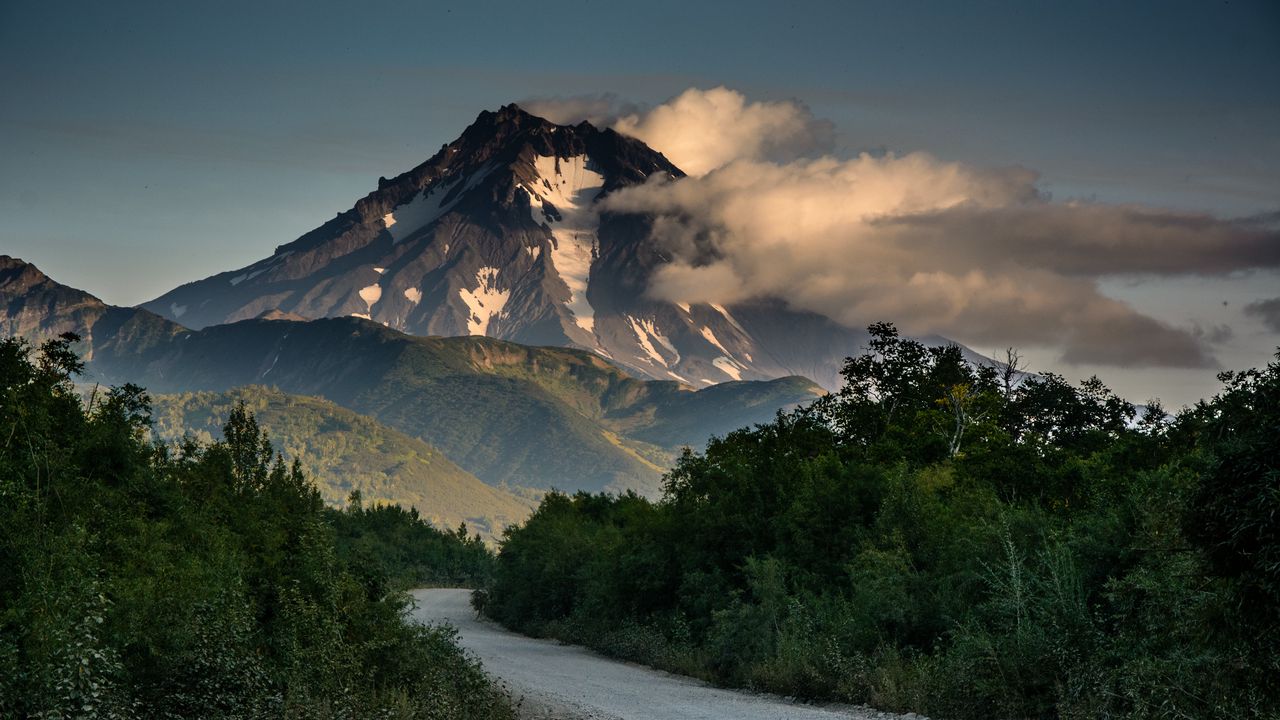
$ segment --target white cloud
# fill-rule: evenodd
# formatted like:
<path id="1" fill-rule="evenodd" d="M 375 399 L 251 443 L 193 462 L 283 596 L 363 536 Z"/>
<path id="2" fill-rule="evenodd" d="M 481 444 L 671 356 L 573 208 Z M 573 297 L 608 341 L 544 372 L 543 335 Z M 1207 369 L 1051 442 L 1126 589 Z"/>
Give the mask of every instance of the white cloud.
<path id="1" fill-rule="evenodd" d="M 832 142 L 832 127 L 829 122 L 816 119 L 806 107 L 796 102 L 748 102 L 741 93 L 721 86 L 707 90 L 691 88 L 665 103 L 643 113 L 634 113 L 620 117 L 613 126 L 617 131 L 637 138 L 662 152 L 672 162 L 690 175 L 702 175 L 735 160 L 788 160 L 828 150 Z"/>
<path id="2" fill-rule="evenodd" d="M 1223 274 L 1244 270 L 1280 267 L 1280 216 L 1235 220 L 1135 206 L 1052 202 L 1039 190 L 1037 173 L 1023 168 L 988 169 L 941 161 L 922 153 L 841 159 L 815 156 L 832 148 L 833 127 L 796 102 L 751 102 L 735 90 L 719 87 L 706 90 L 692 88 L 651 110 L 623 109 L 615 96 L 600 96 L 541 101 L 540 110 L 563 120 L 589 118 L 648 143 L 691 176 L 618 190 L 605 200 L 609 210 L 647 214 L 653 218 L 653 236 L 675 259 L 652 276 L 650 294 L 676 302 L 728 303 L 754 297 L 774 297 L 854 326 L 887 319 L 916 334 L 936 333 L 993 346 L 1016 344 L 1057 348 L 1065 362 L 1119 366 L 1205 367 L 1216 364 L 1208 346 L 1230 333 L 1173 327 L 1099 291 L 1099 281 L 1107 277 Z"/>
<path id="3" fill-rule="evenodd" d="M 1037 189 L 1035 173 L 1019 168 L 986 170 L 914 155 L 805 160 L 782 164 L 741 159 L 701 177 L 655 182 L 617 192 L 605 201 L 610 210 L 653 215 L 653 235 L 675 259 L 655 273 L 649 290 L 657 297 L 678 302 L 732 302 L 752 297 L 781 297 L 797 308 L 819 312 L 855 327 L 884 318 L 918 334 L 937 333 L 993 345 L 1027 344 L 1060 348 L 1064 360 L 1077 363 L 1203 367 L 1215 363 L 1205 345 L 1208 335 L 1163 324 L 1098 291 L 1097 279 L 1115 273 L 1187 274 L 1280 265 L 1280 243 L 1274 222 L 1239 222 L 1132 207 L 1052 203 Z"/>
<path id="4" fill-rule="evenodd" d="M 599 127 L 605 127 L 613 124 L 621 116 L 637 113 L 640 109 L 637 105 L 623 101 L 613 93 L 579 95 L 566 97 L 534 97 L 521 100 L 517 103 L 521 108 L 532 114 L 561 125 L 575 125 L 583 121 L 589 122 Z"/>

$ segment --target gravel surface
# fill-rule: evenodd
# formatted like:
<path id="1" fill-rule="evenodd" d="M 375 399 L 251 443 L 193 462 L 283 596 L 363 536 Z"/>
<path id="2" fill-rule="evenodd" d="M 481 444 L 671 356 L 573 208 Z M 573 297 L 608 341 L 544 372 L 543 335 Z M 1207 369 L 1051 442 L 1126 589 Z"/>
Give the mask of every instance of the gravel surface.
<path id="1" fill-rule="evenodd" d="M 803 705 L 775 696 L 716 688 L 696 680 L 604 657 L 582 648 L 512 633 L 489 621 L 479 619 L 469 603 L 470 591 L 455 589 L 423 589 L 412 592 L 418 605 L 412 616 L 422 623 L 448 623 L 459 629 L 461 645 L 477 656 L 491 675 L 499 679 L 521 709 L 522 717 L 561 720 L 834 720 L 838 718 L 859 720 L 910 719 L 920 716 L 897 716 L 865 708 Z"/>

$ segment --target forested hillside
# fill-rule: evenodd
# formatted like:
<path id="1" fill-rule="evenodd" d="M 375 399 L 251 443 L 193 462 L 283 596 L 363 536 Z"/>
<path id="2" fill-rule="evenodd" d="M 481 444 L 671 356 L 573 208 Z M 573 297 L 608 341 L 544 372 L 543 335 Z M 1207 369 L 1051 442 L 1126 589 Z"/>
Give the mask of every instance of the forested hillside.
<path id="1" fill-rule="evenodd" d="M 300 461 L 328 505 L 344 505 L 352 492 L 358 492 L 366 505 L 391 504 L 418 509 L 421 517 L 439 527 L 453 529 L 462 523 L 492 542 L 506 526 L 524 519 L 536 503 L 527 491 L 523 496 L 487 485 L 449 460 L 442 452 L 424 442 L 321 398 L 291 395 L 274 388 L 251 386 L 221 393 L 201 392 L 154 396 L 153 427 L 158 437 L 171 443 L 188 434 L 205 443 L 221 438 L 221 426 L 237 404 L 243 404 L 286 456 Z"/>
<path id="2" fill-rule="evenodd" d="M 424 579 L 465 583 L 486 576 L 491 558 L 476 538 L 434 530 L 399 508 L 328 510 L 298 464 L 286 465 L 249 412 L 234 408 L 217 442 L 166 447 L 146 443 L 150 399 L 140 387 L 126 385 L 98 395 L 86 409 L 72 382 L 80 366 L 69 338 L 49 342 L 35 355 L 22 339 L 0 340 L 0 717 L 32 718 L 410 718 L 512 718 L 506 699 L 455 645 L 450 631 L 411 625 L 405 619 L 407 597 L 394 588 Z M 413 555 L 412 561 L 385 548 L 388 542 Z"/>
<path id="3" fill-rule="evenodd" d="M 371 417 L 376 425 L 436 449 L 464 471 L 495 487 L 633 490 L 656 496 L 661 477 L 686 445 L 699 446 L 713 435 L 771 418 L 777 410 L 808 402 L 824 392 L 813 381 L 793 376 L 764 381 L 726 382 L 697 390 L 685 383 L 637 381 L 612 361 L 582 350 L 522 345 L 486 337 L 414 337 L 354 316 L 308 322 L 298 316 L 271 310 L 254 319 L 193 331 L 141 309 L 111 306 L 86 292 L 57 283 L 27 262 L 0 255 L 0 335 L 13 334 L 36 344 L 67 331 L 82 336 L 75 348 L 86 362 L 83 380 L 110 385 L 134 383 L 156 392 L 183 396 L 181 413 L 199 419 L 212 396 L 248 386 L 271 386 L 293 396 L 314 399 L 290 407 L 308 420 L 292 423 L 302 434 L 286 438 L 291 450 L 302 447 L 326 491 L 338 468 L 373 501 L 391 493 L 376 477 L 389 471 L 364 448 L 354 449 L 350 463 L 315 452 L 345 431 L 319 437 L 306 425 L 327 412 L 360 435 L 374 426 L 351 419 L 350 412 Z M 459 504 L 437 503 L 442 520 L 460 515 L 495 531 L 508 518 L 525 516 L 507 496 L 485 505 L 477 492 L 456 493 Z M 424 457 L 423 448 L 372 430 L 391 454 Z M 168 407 L 159 407 L 162 430 L 181 434 Z M 397 485 L 422 484 L 421 467 L 398 466 L 415 476 Z M 432 461 L 433 477 L 460 476 Z M 415 490 L 396 497 L 414 504 Z M 281 414 L 265 413 L 274 422 Z"/>
<path id="4" fill-rule="evenodd" d="M 726 683 L 812 698 L 838 699 L 947 718 L 1037 717 L 1229 718 L 1274 717 L 1280 705 L 1280 390 L 1280 358 L 1264 370 L 1222 374 L 1222 393 L 1171 418 L 1154 406 L 1143 417 L 1094 378 L 1076 386 L 1055 375 L 1022 375 L 1003 368 L 970 366 L 955 348 L 921 346 L 884 324 L 873 326 L 871 351 L 846 363 L 844 390 L 802 410 L 710 442 L 703 453 L 687 454 L 665 479 L 663 499 L 655 503 L 636 496 L 550 495 L 523 527 L 508 531 L 494 581 L 476 600 L 492 616 L 511 627 L 591 645 L 605 652 Z"/>

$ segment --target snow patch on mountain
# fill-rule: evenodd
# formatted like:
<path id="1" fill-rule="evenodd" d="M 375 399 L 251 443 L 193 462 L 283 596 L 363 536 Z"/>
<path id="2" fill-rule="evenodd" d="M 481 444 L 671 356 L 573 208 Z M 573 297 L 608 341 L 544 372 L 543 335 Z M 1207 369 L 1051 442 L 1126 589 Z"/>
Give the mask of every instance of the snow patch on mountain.
<path id="1" fill-rule="evenodd" d="M 359 295 L 366 304 L 367 308 L 371 313 L 373 305 L 377 303 L 381 298 L 382 290 L 378 284 L 374 284 L 360 289 Z"/>
<path id="2" fill-rule="evenodd" d="M 459 290 L 460 297 L 471 313 L 467 320 L 468 331 L 470 335 L 486 335 L 491 321 L 501 313 L 510 295 L 510 290 L 499 290 L 497 286 L 498 268 L 492 267 L 482 267 L 477 272 L 476 280 L 478 287 L 475 291 L 464 288 Z"/>
<path id="3" fill-rule="evenodd" d="M 383 216 L 384 225 L 392 237 L 394 243 L 399 243 L 410 235 L 435 221 L 450 209 L 445 204 L 448 185 L 447 181 L 442 181 L 428 191 L 424 191 L 414 196 L 409 202 L 399 206 Z"/>
<path id="4" fill-rule="evenodd" d="M 538 156 L 535 160 L 535 171 L 542 182 L 520 187 L 531 195 L 530 211 L 533 222 L 548 225 L 553 237 L 550 261 L 571 292 L 567 307 L 573 313 L 577 326 L 594 334 L 594 309 L 586 298 L 591 266 L 596 254 L 596 233 L 599 219 L 591 204 L 603 189 L 605 178 L 592 169 L 590 159 L 584 155 L 568 158 Z M 541 210 L 537 209 L 535 201 L 541 201 Z"/>
<path id="5" fill-rule="evenodd" d="M 284 260 L 293 254 L 294 250 L 286 250 L 267 258 L 252 264 L 243 269 L 244 272 L 230 279 L 229 282 L 232 286 L 236 286 L 245 281 L 251 280 L 283 263 Z"/>
<path id="6" fill-rule="evenodd" d="M 647 328 L 639 321 L 635 317 L 627 316 L 628 322 L 638 340 L 640 346 L 654 362 L 664 367 L 667 367 L 667 362 L 663 357 L 656 349 L 650 340 L 650 335 Z"/>
<path id="7" fill-rule="evenodd" d="M 261 377 L 265 378 L 274 368 L 278 362 L 280 356 L 280 352 L 277 352 L 270 366 L 267 370 L 262 373 Z"/>
<path id="8" fill-rule="evenodd" d="M 680 354 L 668 337 L 663 334 L 659 329 L 654 319 L 642 319 L 638 321 L 642 328 L 669 353 L 671 365 L 680 363 Z"/>
<path id="9" fill-rule="evenodd" d="M 176 303 L 171 303 L 170 309 L 173 314 L 175 318 L 180 318 L 185 313 L 187 309 L 187 305 L 180 305 Z"/>
<path id="10" fill-rule="evenodd" d="M 741 370 L 737 363 L 725 356 L 719 356 L 713 360 L 713 365 L 717 368 L 736 381 L 740 381 L 742 378 Z"/>
<path id="11" fill-rule="evenodd" d="M 422 294 L 420 290 L 416 288 L 406 288 L 403 292 L 405 298 L 415 305 L 421 302 Z"/>
<path id="12" fill-rule="evenodd" d="M 272 268 L 268 265 L 247 273 L 243 273 L 233 278 L 229 281 L 232 286 L 235 286 L 246 280 L 251 280 Z"/>
<path id="13" fill-rule="evenodd" d="M 393 238 L 393 242 L 397 243 L 433 223 L 450 210 L 467 192 L 475 187 L 496 169 L 495 165 L 487 164 L 466 178 L 465 184 L 457 192 L 450 192 L 449 188 L 457 183 L 458 178 L 441 179 L 429 189 L 417 194 L 408 202 L 398 206 L 383 216 L 384 225 Z"/>
<path id="14" fill-rule="evenodd" d="M 731 354 L 718 339 L 713 331 L 708 327 L 703 326 L 700 330 L 700 334 L 710 343 L 727 355 Z"/>
<path id="15" fill-rule="evenodd" d="M 746 331 L 722 304 L 712 303 L 711 307 L 718 311 L 731 325 L 733 327 L 745 336 L 749 334 Z"/>

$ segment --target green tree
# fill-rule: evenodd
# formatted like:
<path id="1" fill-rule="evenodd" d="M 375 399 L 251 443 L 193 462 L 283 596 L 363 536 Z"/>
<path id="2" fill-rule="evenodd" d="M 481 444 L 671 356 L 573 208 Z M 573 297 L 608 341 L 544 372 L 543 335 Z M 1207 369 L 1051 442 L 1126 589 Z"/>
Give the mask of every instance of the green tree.
<path id="1" fill-rule="evenodd" d="M 86 407 L 72 381 L 83 365 L 70 349 L 77 338 L 66 336 L 44 344 L 36 355 L 23 340 L 0 340 L 0 717 L 71 718 L 207 717 L 212 718 L 422 716 L 446 718 L 508 718 L 513 712 L 474 661 L 464 656 L 447 630 L 411 625 L 405 618 L 408 598 L 344 559 L 330 518 L 298 463 L 285 463 L 245 407 L 231 413 L 223 441 L 205 446 L 190 440 L 174 448 L 148 444 L 151 405 L 144 389 L 129 385 L 94 393 Z M 463 545 L 453 534 L 438 533 L 448 545 Z"/>

